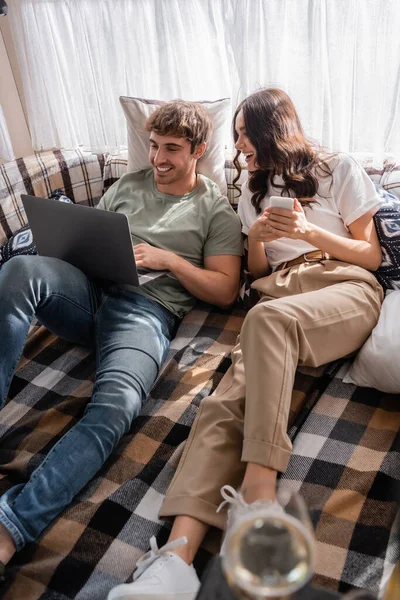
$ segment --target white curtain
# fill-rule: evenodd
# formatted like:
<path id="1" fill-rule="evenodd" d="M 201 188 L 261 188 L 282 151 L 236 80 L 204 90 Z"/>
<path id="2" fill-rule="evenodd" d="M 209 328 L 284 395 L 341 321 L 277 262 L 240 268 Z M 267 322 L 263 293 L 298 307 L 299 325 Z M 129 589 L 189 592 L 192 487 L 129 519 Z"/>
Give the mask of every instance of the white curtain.
<path id="1" fill-rule="evenodd" d="M 400 153 L 400 103 L 399 99 L 400 49 L 400 0 L 11 0 L 9 16 L 22 74 L 34 148 L 84 146 L 96 150 L 115 151 L 126 143 L 126 127 L 118 99 L 119 95 L 130 95 L 155 99 L 182 98 L 196 100 L 209 100 L 230 96 L 234 107 L 245 96 L 263 86 L 276 86 L 285 89 L 293 97 L 308 136 L 335 150 Z"/>
<path id="2" fill-rule="evenodd" d="M 235 4 L 233 49 L 242 86 L 240 96 L 246 96 L 257 88 L 264 85 L 281 87 L 290 94 L 296 105 L 307 134 L 330 148 L 347 151 L 400 152 L 400 0 L 237 0 Z"/>

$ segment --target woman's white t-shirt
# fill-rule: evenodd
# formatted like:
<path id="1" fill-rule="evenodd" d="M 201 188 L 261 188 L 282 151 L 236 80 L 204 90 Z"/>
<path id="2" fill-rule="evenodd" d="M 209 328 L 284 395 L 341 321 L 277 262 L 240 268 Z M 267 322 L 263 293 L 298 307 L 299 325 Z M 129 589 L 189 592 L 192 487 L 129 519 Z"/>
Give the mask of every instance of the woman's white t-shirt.
<path id="1" fill-rule="evenodd" d="M 344 153 L 340 153 L 323 158 L 332 171 L 332 176 L 319 176 L 319 184 L 315 200 L 310 207 L 303 207 L 308 221 L 330 232 L 348 238 L 352 237 L 347 226 L 371 210 L 376 212 L 383 202 L 376 191 L 373 183 L 364 170 L 352 157 Z M 297 258 L 303 254 L 318 249 L 305 241 L 282 237 L 274 241 L 264 243 L 265 250 L 270 265 L 273 269 L 281 263 Z M 238 213 L 242 223 L 242 232 L 247 235 L 250 227 L 259 216 L 251 203 L 252 192 L 248 189 L 248 180 L 242 186 L 242 192 L 238 207 Z M 281 195 L 281 189 L 269 186 L 268 191 L 261 202 L 260 207 L 262 211 L 269 206 L 269 197 Z M 283 180 L 279 177 L 275 177 L 275 183 L 282 184 Z"/>

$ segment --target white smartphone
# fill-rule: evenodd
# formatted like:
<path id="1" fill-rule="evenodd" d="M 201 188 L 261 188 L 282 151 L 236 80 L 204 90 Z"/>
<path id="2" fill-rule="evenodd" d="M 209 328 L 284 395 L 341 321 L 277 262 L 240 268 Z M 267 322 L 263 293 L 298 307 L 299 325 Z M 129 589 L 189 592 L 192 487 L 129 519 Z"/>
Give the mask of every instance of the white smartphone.
<path id="1" fill-rule="evenodd" d="M 290 210 L 294 210 L 294 200 L 293 198 L 285 197 L 271 196 L 269 200 L 269 206 L 272 207 L 282 208 Z"/>

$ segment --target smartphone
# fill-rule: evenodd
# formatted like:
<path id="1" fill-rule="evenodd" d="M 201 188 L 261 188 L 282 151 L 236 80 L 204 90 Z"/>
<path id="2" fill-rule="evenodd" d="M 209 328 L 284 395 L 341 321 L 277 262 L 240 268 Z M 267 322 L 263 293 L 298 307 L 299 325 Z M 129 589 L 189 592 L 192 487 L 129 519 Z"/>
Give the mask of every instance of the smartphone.
<path id="1" fill-rule="evenodd" d="M 276 196 L 271 196 L 269 200 L 269 206 L 272 207 L 282 208 L 290 210 L 294 210 L 294 200 L 293 198 Z"/>

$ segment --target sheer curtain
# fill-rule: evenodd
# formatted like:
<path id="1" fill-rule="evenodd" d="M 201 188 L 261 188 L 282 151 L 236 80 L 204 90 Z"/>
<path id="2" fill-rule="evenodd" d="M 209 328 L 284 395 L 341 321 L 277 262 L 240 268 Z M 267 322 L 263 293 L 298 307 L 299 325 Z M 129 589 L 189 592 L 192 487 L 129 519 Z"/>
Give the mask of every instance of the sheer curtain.
<path id="1" fill-rule="evenodd" d="M 296 103 L 307 134 L 330 148 L 348 151 L 400 152 L 399 76 L 400 68 L 400 2 L 396 0 L 12 0 L 9 15 L 22 75 L 34 148 L 84 146 L 96 150 L 117 150 L 126 140 L 126 127 L 118 100 L 119 94 L 159 99 L 182 98 L 196 100 L 209 100 L 230 96 L 234 107 L 243 97 L 263 86 L 278 86 L 286 90 Z"/>
<path id="2" fill-rule="evenodd" d="M 289 93 L 297 106 L 306 132 L 329 148 L 347 151 L 400 152 L 400 35 L 400 0 L 237 0 L 235 3 L 233 49 L 242 87 L 240 95 L 245 96 L 264 84 L 280 87 Z"/>

